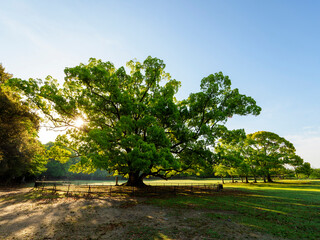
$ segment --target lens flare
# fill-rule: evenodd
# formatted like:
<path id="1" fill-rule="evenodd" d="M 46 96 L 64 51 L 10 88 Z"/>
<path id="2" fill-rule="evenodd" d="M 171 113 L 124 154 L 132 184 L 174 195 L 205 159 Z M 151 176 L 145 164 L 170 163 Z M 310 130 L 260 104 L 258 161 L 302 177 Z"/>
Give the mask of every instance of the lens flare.
<path id="1" fill-rule="evenodd" d="M 82 127 L 84 124 L 84 120 L 81 118 L 77 118 L 74 122 L 74 126 L 78 128 Z"/>

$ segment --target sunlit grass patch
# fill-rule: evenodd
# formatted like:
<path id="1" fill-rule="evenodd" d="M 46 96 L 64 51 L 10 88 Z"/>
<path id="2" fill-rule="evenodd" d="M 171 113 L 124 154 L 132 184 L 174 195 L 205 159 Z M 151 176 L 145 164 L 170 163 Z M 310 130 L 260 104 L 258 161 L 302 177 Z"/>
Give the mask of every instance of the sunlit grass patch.
<path id="1" fill-rule="evenodd" d="M 154 240 L 171 240 L 171 238 L 164 234 L 160 232 L 158 232 L 158 236 L 155 236 Z"/>

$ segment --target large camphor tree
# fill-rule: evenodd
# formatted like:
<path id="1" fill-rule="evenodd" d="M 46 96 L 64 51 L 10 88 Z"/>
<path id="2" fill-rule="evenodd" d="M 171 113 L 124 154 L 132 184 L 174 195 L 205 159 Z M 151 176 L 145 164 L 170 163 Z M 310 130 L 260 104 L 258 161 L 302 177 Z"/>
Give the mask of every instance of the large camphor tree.
<path id="1" fill-rule="evenodd" d="M 149 176 L 156 176 L 166 179 L 172 175 L 182 171 L 195 170 L 208 164 L 212 166 L 215 159 L 212 150 L 217 140 L 228 131 L 224 125 L 228 118 L 233 115 L 259 114 L 261 109 L 253 98 L 240 94 L 238 89 L 232 89 L 229 77 L 217 72 L 202 79 L 199 92 L 190 94 L 186 100 L 178 101 L 175 96 L 181 83 L 164 71 L 165 65 L 160 59 L 149 57 L 144 62 L 132 61 L 128 62 L 129 74 L 124 67 L 116 69 L 112 63 L 94 59 L 90 59 L 89 63 L 65 69 L 66 78 L 63 87 L 59 87 L 58 82 L 49 76 L 44 81 L 32 79 L 26 80 L 12 79 L 11 84 L 23 91 L 29 102 L 42 111 L 44 115 L 58 127 L 65 126 L 69 127 L 66 134 L 57 138 L 56 144 L 73 150 L 81 159 L 72 169 L 91 172 L 98 168 L 106 170 L 115 174 L 119 174 L 128 178 L 127 185 L 138 186 L 144 186 L 143 179 Z M 80 117 L 86 123 L 77 127 L 76 123 Z"/>

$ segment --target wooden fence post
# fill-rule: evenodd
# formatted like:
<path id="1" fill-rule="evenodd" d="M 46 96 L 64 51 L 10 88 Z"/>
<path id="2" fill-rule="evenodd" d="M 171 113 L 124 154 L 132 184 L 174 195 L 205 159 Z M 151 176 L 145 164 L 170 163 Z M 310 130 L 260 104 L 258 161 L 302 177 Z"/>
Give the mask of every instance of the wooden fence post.
<path id="1" fill-rule="evenodd" d="M 67 197 L 69 195 L 70 183 L 68 186 L 67 193 Z"/>

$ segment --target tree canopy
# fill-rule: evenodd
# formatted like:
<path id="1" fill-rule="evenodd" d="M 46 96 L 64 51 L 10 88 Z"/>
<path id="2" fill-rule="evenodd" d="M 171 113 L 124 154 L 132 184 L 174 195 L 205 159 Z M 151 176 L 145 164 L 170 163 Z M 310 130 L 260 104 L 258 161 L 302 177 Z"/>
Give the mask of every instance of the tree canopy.
<path id="1" fill-rule="evenodd" d="M 158 176 L 166 179 L 172 175 L 182 171 L 195 170 L 206 164 L 212 164 L 215 160 L 212 150 L 219 138 L 229 132 L 224 125 L 230 116 L 251 114 L 258 115 L 261 110 L 253 98 L 240 94 L 238 89 L 232 89 L 229 77 L 219 73 L 212 74 L 202 79 L 199 92 L 190 94 L 187 99 L 179 101 L 174 97 L 180 86 L 180 82 L 174 79 L 164 71 L 165 65 L 162 60 L 156 58 L 148 57 L 144 62 L 132 61 L 127 62 L 128 74 L 125 67 L 116 68 L 112 63 L 94 59 L 90 59 L 88 64 L 81 64 L 75 67 L 65 69 L 65 82 L 61 88 L 58 81 L 49 76 L 44 81 L 37 79 L 22 80 L 18 79 L 11 79 L 11 86 L 17 87 L 27 98 L 29 103 L 40 110 L 57 127 L 68 127 L 66 134 L 57 138 L 57 146 L 64 146 L 74 151 L 81 159 L 73 168 L 90 172 L 97 168 L 128 177 L 127 185 L 143 185 L 143 178 L 150 176 Z M 86 124 L 76 127 L 75 122 L 80 118 Z"/>
<path id="2" fill-rule="evenodd" d="M 255 133 L 247 135 L 251 142 L 250 147 L 252 147 L 255 157 L 260 168 L 263 173 L 263 175 L 267 177 L 268 182 L 272 182 L 271 175 L 272 171 L 276 172 L 277 170 L 282 168 L 286 164 L 293 165 L 296 163 L 297 159 L 301 160 L 301 164 L 303 161 L 295 152 L 296 150 L 292 143 L 276 134 L 271 132 L 264 131 L 260 131 Z"/>
<path id="3" fill-rule="evenodd" d="M 240 175 L 246 177 L 246 182 L 248 182 L 248 175 L 253 176 L 256 182 L 256 176 L 262 176 L 265 181 L 272 182 L 271 176 L 280 172 L 284 169 L 286 165 L 294 167 L 300 170 L 303 165 L 303 159 L 296 154 L 296 150 L 291 142 L 280 136 L 274 133 L 265 131 L 259 131 L 253 134 L 249 134 L 244 137 L 232 140 L 228 139 L 222 139 L 219 145 L 216 149 L 216 151 L 220 157 L 220 163 L 226 166 L 231 166 L 237 168 Z M 310 164 L 305 164 L 305 169 L 310 168 Z"/>
<path id="4" fill-rule="evenodd" d="M 4 71 L 6 70 L 0 64 L 0 181 L 3 183 L 10 182 L 23 176 L 35 175 L 40 173 L 45 170 L 46 159 L 43 156 L 44 150 L 41 144 L 37 139 L 37 132 L 39 128 L 40 119 L 36 114 L 32 112 L 28 104 L 22 102 L 18 93 L 14 91 L 9 87 L 5 85 L 12 76 Z"/>

